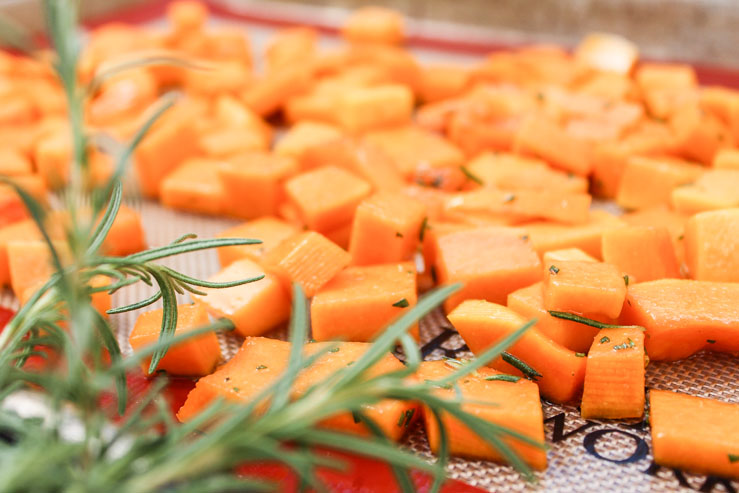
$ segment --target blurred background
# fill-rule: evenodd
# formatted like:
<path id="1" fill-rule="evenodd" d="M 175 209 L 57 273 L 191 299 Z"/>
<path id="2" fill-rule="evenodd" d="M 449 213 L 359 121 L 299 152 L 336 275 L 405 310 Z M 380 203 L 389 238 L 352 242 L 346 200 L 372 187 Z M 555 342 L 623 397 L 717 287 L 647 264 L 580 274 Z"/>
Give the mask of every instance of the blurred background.
<path id="1" fill-rule="evenodd" d="M 385 5 L 401 11 L 411 18 L 410 26 L 413 33 L 427 37 L 459 37 L 462 33 L 466 39 L 505 43 L 536 42 L 551 42 L 572 46 L 588 32 L 605 31 L 623 35 L 636 43 L 645 57 L 657 60 L 675 60 L 739 68 L 739 0 L 376 0 L 372 2 L 351 0 L 212 0 L 218 4 L 268 17 L 297 22 L 303 18 L 325 26 L 339 26 L 349 10 L 367 4 Z M 0 0 L 0 11 L 11 15 L 25 24 L 38 28 L 42 21 L 39 15 L 41 0 Z M 84 15 L 93 17 L 113 14 L 116 10 L 136 5 L 141 7 L 159 0 L 81 0 Z"/>

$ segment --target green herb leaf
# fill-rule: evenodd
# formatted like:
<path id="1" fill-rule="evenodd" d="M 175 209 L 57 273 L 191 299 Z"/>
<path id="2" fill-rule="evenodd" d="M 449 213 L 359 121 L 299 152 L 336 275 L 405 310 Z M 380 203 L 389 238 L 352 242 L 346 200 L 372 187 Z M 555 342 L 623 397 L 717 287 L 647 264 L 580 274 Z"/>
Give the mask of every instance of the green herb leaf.
<path id="1" fill-rule="evenodd" d="M 551 274 L 558 274 L 560 269 L 554 265 L 550 265 L 549 269 L 548 269 Z"/>
<path id="2" fill-rule="evenodd" d="M 514 383 L 519 381 L 521 377 L 507 374 L 497 374 L 491 376 L 485 377 L 485 381 L 499 381 L 514 382 Z"/>
<path id="3" fill-rule="evenodd" d="M 478 184 L 479 185 L 484 186 L 484 184 L 483 180 L 473 173 L 465 166 L 461 166 L 460 169 L 466 177 L 468 179 Z"/>
<path id="4" fill-rule="evenodd" d="M 396 307 L 405 308 L 409 306 L 409 303 L 406 298 L 403 298 L 398 301 L 394 303 L 393 304 L 392 306 Z"/>

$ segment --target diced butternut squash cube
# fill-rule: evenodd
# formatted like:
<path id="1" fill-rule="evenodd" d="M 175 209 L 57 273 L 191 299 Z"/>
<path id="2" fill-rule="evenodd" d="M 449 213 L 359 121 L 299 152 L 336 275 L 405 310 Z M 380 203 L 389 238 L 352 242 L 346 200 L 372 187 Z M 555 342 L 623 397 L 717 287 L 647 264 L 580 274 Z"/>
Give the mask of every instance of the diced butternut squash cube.
<path id="1" fill-rule="evenodd" d="M 626 279 L 619 269 L 612 264 L 572 261 L 566 261 L 546 266 L 547 274 L 544 296 L 544 305 L 548 310 L 599 314 L 612 318 L 617 318 L 621 311 L 626 295 Z"/>
<path id="2" fill-rule="evenodd" d="M 684 250 L 684 239 L 685 225 L 688 217 L 670 209 L 665 205 L 643 209 L 622 215 L 622 219 L 630 225 L 636 226 L 663 227 L 667 228 L 679 263 L 683 262 L 685 257 Z"/>
<path id="3" fill-rule="evenodd" d="M 254 77 L 250 66 L 241 61 L 231 60 L 225 60 L 217 61 L 211 60 L 208 66 L 208 70 L 188 70 L 184 72 L 184 88 L 191 94 L 204 97 L 213 97 L 225 94 L 234 95 L 252 83 Z"/>
<path id="4" fill-rule="evenodd" d="M 269 71 L 277 68 L 303 61 L 313 58 L 316 54 L 317 50 L 318 34 L 314 28 L 302 27 L 293 27 L 279 30 L 270 40 L 265 51 L 265 57 Z"/>
<path id="5" fill-rule="evenodd" d="M 578 44 L 575 54 L 576 60 L 586 66 L 598 71 L 611 72 L 625 75 L 629 75 L 638 58 L 638 49 L 636 45 L 623 37 L 611 34 L 597 33 L 590 33 Z"/>
<path id="6" fill-rule="evenodd" d="M 430 102 L 441 101 L 456 97 L 460 95 L 468 88 L 472 78 L 471 71 L 466 67 L 451 65 L 433 65 L 421 68 L 421 75 L 419 91 L 419 98 L 424 102 Z"/>
<path id="7" fill-rule="evenodd" d="M 168 207 L 185 211 L 206 214 L 220 214 L 223 209 L 224 188 L 219 176 L 219 170 L 224 164 L 220 161 L 197 158 L 189 160 L 169 174 L 161 183 L 159 195 L 162 204 Z"/>
<path id="8" fill-rule="evenodd" d="M 103 243 L 102 250 L 106 255 L 119 256 L 124 256 L 144 250 L 146 246 L 145 234 L 139 213 L 122 203 L 117 215 Z"/>
<path id="9" fill-rule="evenodd" d="M 629 159 L 621 179 L 616 200 L 619 205 L 627 209 L 640 209 L 669 203 L 671 194 L 676 187 L 695 181 L 703 172 L 703 167 L 672 158 L 633 157 Z"/>
<path id="10" fill-rule="evenodd" d="M 224 193 L 223 207 L 226 214 L 245 219 L 251 219 L 266 215 L 275 215 L 280 204 L 284 201 L 285 195 L 284 185 L 286 180 L 297 172 L 297 164 L 293 158 L 266 153 L 259 153 L 253 152 L 231 157 L 228 161 L 218 167 L 218 173 Z"/>
<path id="11" fill-rule="evenodd" d="M 713 211 L 696 214 L 688 220 L 685 231 L 685 245 L 686 261 L 690 277 L 697 280 L 710 281 L 739 282 L 739 208 Z"/>
<path id="12" fill-rule="evenodd" d="M 672 190 L 671 200 L 673 206 L 679 213 L 690 214 L 711 210 L 739 207 L 739 169 L 714 169 L 708 171 L 699 177 L 693 184 L 679 187 Z"/>
<path id="13" fill-rule="evenodd" d="M 285 186 L 288 198 L 297 209 L 302 220 L 310 229 L 320 232 L 325 232 L 334 230 L 351 222 L 357 206 L 371 191 L 371 187 L 367 182 L 345 170 L 334 166 L 327 166 L 303 173 L 288 180 Z"/>
<path id="14" fill-rule="evenodd" d="M 219 233 L 216 237 L 221 238 L 246 238 L 262 240 L 260 244 L 227 246 L 218 248 L 217 253 L 221 266 L 225 267 L 242 258 L 249 258 L 258 263 L 262 257 L 286 239 L 299 232 L 297 227 L 289 223 L 276 218 L 267 216 L 235 226 Z"/>
<path id="15" fill-rule="evenodd" d="M 542 334 L 537 328 L 532 327 L 506 351 L 530 366 L 541 375 L 537 380 L 541 394 L 548 399 L 560 403 L 573 401 L 578 398 L 582 388 L 586 365 L 585 357 L 563 347 Z M 504 306 L 480 300 L 466 300 L 447 316 L 450 321 L 474 353 L 480 354 L 525 324 L 527 320 Z M 498 357 L 489 365 L 497 370 L 516 375 L 521 375 L 520 371 Z"/>
<path id="16" fill-rule="evenodd" d="M 219 123 L 201 134 L 198 140 L 198 148 L 200 153 L 210 158 L 229 158 L 235 155 L 252 152 L 267 151 L 270 144 L 261 130 L 250 127 L 242 126 L 222 126 Z"/>
<path id="17" fill-rule="evenodd" d="M 649 394 L 650 410 L 650 424 L 654 456 L 654 461 L 661 466 L 686 470 L 699 473 L 739 478 L 739 462 L 735 459 L 739 454 L 739 405 L 670 391 L 652 389 Z"/>
<path id="18" fill-rule="evenodd" d="M 713 161 L 712 165 L 714 168 L 725 169 L 725 168 L 732 169 L 739 169 L 739 149 L 720 149 L 716 154 Z"/>
<path id="19" fill-rule="evenodd" d="M 308 121 L 302 121 L 290 128 L 275 145 L 274 152 L 278 155 L 290 157 L 301 163 L 307 149 L 320 144 L 333 141 L 342 137 L 343 133 L 335 126 L 324 123 Z"/>
<path id="20" fill-rule="evenodd" d="M 348 41 L 356 43 L 387 44 L 400 44 L 404 38 L 404 21 L 402 15 L 397 11 L 388 8 L 373 6 L 368 6 L 355 10 L 342 28 L 342 34 Z"/>
<path id="21" fill-rule="evenodd" d="M 390 157 L 376 146 L 356 139 L 348 138 L 343 138 L 318 145 L 306 150 L 300 166 L 304 169 L 312 169 L 327 165 L 332 165 L 343 168 L 357 175 L 369 183 L 374 190 L 400 191 L 405 185 L 404 178 Z"/>
<path id="22" fill-rule="evenodd" d="M 215 333 L 209 332 L 179 343 L 171 345 L 164 357 L 160 360 L 157 370 L 163 370 L 172 375 L 193 376 L 202 376 L 210 374 L 215 368 L 221 356 L 219 343 Z M 159 339 L 163 315 L 162 309 L 142 313 L 138 318 L 129 337 L 129 342 L 135 352 L 154 344 Z M 209 320 L 206 310 L 202 305 L 197 304 L 191 305 L 178 305 L 177 323 L 174 335 L 178 336 L 207 325 Z M 151 357 L 143 358 L 141 365 L 144 372 L 148 373 Z"/>
<path id="23" fill-rule="evenodd" d="M 315 340 L 324 341 L 335 339 L 362 342 L 367 342 L 377 337 L 388 324 L 416 304 L 416 275 L 415 266 L 409 262 L 368 266 L 350 267 L 341 272 L 318 291 L 311 302 L 311 321 L 312 335 Z M 417 327 L 412 331 L 418 336 Z"/>
<path id="24" fill-rule="evenodd" d="M 465 411 L 492 423 L 508 427 L 534 440 L 544 443 L 543 415 L 539 398 L 539 390 L 536 384 L 523 378 L 513 381 L 495 379 L 502 373 L 489 368 L 481 368 L 477 372 L 462 379 L 458 384 L 463 398 L 475 402 L 462 405 Z M 442 422 L 446 428 L 450 454 L 476 459 L 504 461 L 502 455 L 483 440 L 475 433 L 455 418 L 442 414 Z M 510 446 L 532 467 L 540 470 L 546 467 L 546 451 L 507 437 L 502 440 Z M 456 369 L 443 361 L 426 361 L 421 364 L 416 374 L 418 378 L 428 382 L 446 377 Z M 432 412 L 426 408 L 424 412 L 424 423 L 431 450 L 435 453 L 439 454 L 440 440 L 438 425 Z M 439 398 L 452 399 L 457 397 L 454 389 L 438 388 L 435 392 Z"/>
<path id="25" fill-rule="evenodd" d="M 680 278 L 679 266 L 670 235 L 666 227 L 633 226 L 603 232 L 602 239 L 602 252 L 604 262 L 614 265 L 628 276 L 630 282 L 644 282 L 664 278 Z"/>
<path id="26" fill-rule="evenodd" d="M 540 282 L 521 289 L 509 294 L 507 300 L 507 307 L 527 319 L 537 318 L 537 328 L 541 333 L 555 342 L 573 351 L 584 353 L 587 352 L 598 329 L 550 315 L 544 305 L 544 282 Z M 601 315 L 588 314 L 587 316 L 605 323 L 613 322 L 613 320 Z"/>
<path id="27" fill-rule="evenodd" d="M 542 263 L 546 266 L 550 265 L 555 262 L 568 261 L 598 262 L 598 260 L 580 249 L 575 247 L 563 249 L 553 250 L 545 252 L 542 258 Z"/>
<path id="28" fill-rule="evenodd" d="M 463 282 L 464 287 L 446 300 L 444 307 L 448 313 L 462 301 L 470 299 L 482 299 L 503 304 L 508 294 L 516 290 L 539 281 L 542 277 L 541 263 L 530 243 L 523 238 L 519 230 L 499 227 L 490 227 L 455 232 L 438 238 L 436 266 L 439 283 Z"/>
<path id="29" fill-rule="evenodd" d="M 18 241 L 27 242 L 40 241 L 42 236 L 34 220 L 30 219 L 24 219 L 0 228 L 0 286 L 10 286 L 10 273 L 8 259 L 8 247 L 9 243 Z"/>
<path id="30" fill-rule="evenodd" d="M 352 88 L 342 92 L 337 102 L 336 111 L 338 123 L 346 130 L 351 133 L 358 134 L 371 130 L 405 124 L 410 121 L 413 108 L 413 94 L 407 86 L 399 85 L 385 85 L 363 88 Z"/>
<path id="31" fill-rule="evenodd" d="M 186 102 L 178 105 L 167 112 L 150 130 L 136 149 L 135 162 L 135 168 L 137 172 L 142 193 L 148 197 L 158 197 L 161 183 L 167 175 L 186 159 L 194 155 L 198 148 L 198 138 L 195 126 L 191 124 L 200 117 L 203 110 L 199 105 L 190 102 Z"/>
<path id="32" fill-rule="evenodd" d="M 29 175 L 34 171 L 31 163 L 27 156 L 16 150 L 10 149 L 0 149 L 0 175 L 8 176 Z"/>
<path id="33" fill-rule="evenodd" d="M 44 241 L 38 240 L 34 241 L 10 241 L 7 245 L 7 249 L 10 283 L 14 294 L 20 299 L 30 287 L 38 288 L 40 284 L 47 281 L 56 270 L 48 244 Z M 63 266 L 69 261 L 70 253 L 67 244 L 62 242 L 54 242 L 54 246 Z"/>
<path id="34" fill-rule="evenodd" d="M 646 328 L 645 346 L 648 356 L 653 360 L 673 360 L 684 359 L 702 349 L 721 352 L 739 352 L 739 284 L 689 280 L 664 279 L 629 286 L 627 300 L 620 318 L 621 323 L 639 325 Z"/>
<path id="35" fill-rule="evenodd" d="M 224 398 L 229 401 L 247 403 L 274 384 L 287 368 L 291 346 L 289 342 L 259 337 L 247 337 L 237 354 L 225 365 L 212 374 L 200 379 L 177 414 L 178 419 L 184 422 L 190 420 L 217 398 Z M 306 358 L 323 349 L 324 354 L 299 374 L 290 390 L 290 397 L 296 398 L 304 394 L 308 389 L 334 375 L 361 357 L 371 346 L 366 343 L 330 343 L 306 344 L 304 350 Z M 377 424 L 385 435 L 394 440 L 399 440 L 406 431 L 405 420 L 399 425 L 399 417 L 415 415 L 416 405 L 406 401 L 384 400 L 368 406 L 364 409 L 365 414 Z M 371 434 L 363 424 L 356 422 L 350 413 L 340 412 L 320 422 L 322 427 L 366 436 Z M 374 376 L 402 369 L 403 365 L 392 354 L 387 354 L 372 367 L 370 374 Z M 260 401 L 256 410 L 263 410 L 268 403 Z M 335 349 L 326 352 L 327 345 Z"/>
<path id="36" fill-rule="evenodd" d="M 345 267 L 350 263 L 351 258 L 348 252 L 342 249 L 322 235 L 312 231 L 291 236 L 282 242 L 263 257 L 263 265 L 268 269 L 276 273 L 286 287 L 292 282 L 300 284 L 308 298 L 312 297 L 318 290 L 332 279 Z"/>
<path id="37" fill-rule="evenodd" d="M 706 165 L 710 165 L 718 151 L 722 148 L 733 147 L 732 136 L 727 126 L 716 116 L 706 112 L 697 105 L 687 105 L 675 112 L 670 121 L 671 126 L 674 132 L 678 151 L 688 159 L 693 159 Z"/>
<path id="38" fill-rule="evenodd" d="M 581 407 L 581 412 L 583 419 L 603 418 L 610 419 L 637 418 L 643 416 L 645 401 L 645 377 L 646 355 L 644 348 L 644 333 L 641 328 L 626 327 L 603 329 L 597 334 L 588 353 Z"/>
<path id="39" fill-rule="evenodd" d="M 601 239 L 603 232 L 613 228 L 623 227 L 624 223 L 617 217 L 605 211 L 599 210 L 593 210 L 587 223 L 580 225 L 567 225 L 555 222 L 545 221 L 528 223 L 523 226 L 534 248 L 539 255 L 543 255 L 546 251 L 558 249 L 576 247 L 596 258 L 601 259 Z"/>
<path id="40" fill-rule="evenodd" d="M 399 193 L 382 192 L 366 199 L 357 207 L 352 227 L 349 249 L 353 265 L 364 265 L 397 262 L 410 259 L 418 245 L 420 228 L 426 214 L 426 207 L 421 202 Z"/>
<path id="41" fill-rule="evenodd" d="M 555 123 L 540 117 L 528 119 L 521 127 L 516 136 L 515 148 L 520 152 L 534 155 L 549 162 L 554 166 L 581 176 L 589 176 L 592 166 L 590 144 L 583 140 L 572 136 L 567 133 Z"/>
<path id="42" fill-rule="evenodd" d="M 204 3 L 196 0 L 180 0 L 170 3 L 167 7 L 166 15 L 174 30 L 179 35 L 186 35 L 203 28 L 208 18 L 208 9 Z"/>
<path id="43" fill-rule="evenodd" d="M 310 87 L 313 76 L 313 68 L 309 60 L 305 60 L 301 63 L 282 66 L 271 71 L 262 78 L 255 81 L 242 92 L 241 99 L 250 109 L 260 116 L 267 116 L 277 111 L 291 98 L 304 92 L 306 87 Z"/>
<path id="44" fill-rule="evenodd" d="M 697 77 L 694 69 L 691 65 L 677 64 L 644 63 L 637 68 L 634 78 L 641 92 L 650 114 L 658 118 L 668 118 L 677 110 L 689 103 L 695 103 L 699 97 L 697 89 Z"/>
<path id="45" fill-rule="evenodd" d="M 250 259 L 244 258 L 232 263 L 207 280 L 214 282 L 228 282 L 265 276 L 260 280 L 228 288 L 201 288 L 207 295 L 193 295 L 193 299 L 204 306 L 212 316 L 227 318 L 233 322 L 238 333 L 244 336 L 260 335 L 276 327 L 288 319 L 290 311 L 290 303 L 287 293 L 277 277 L 264 271 L 261 267 Z"/>
<path id="46" fill-rule="evenodd" d="M 408 177 L 425 175 L 443 168 L 458 168 L 464 163 L 465 157 L 459 149 L 446 139 L 434 133 L 413 125 L 403 126 L 404 127 L 377 130 L 366 134 L 365 139 L 375 145 L 389 156 L 394 162 L 403 176 Z"/>

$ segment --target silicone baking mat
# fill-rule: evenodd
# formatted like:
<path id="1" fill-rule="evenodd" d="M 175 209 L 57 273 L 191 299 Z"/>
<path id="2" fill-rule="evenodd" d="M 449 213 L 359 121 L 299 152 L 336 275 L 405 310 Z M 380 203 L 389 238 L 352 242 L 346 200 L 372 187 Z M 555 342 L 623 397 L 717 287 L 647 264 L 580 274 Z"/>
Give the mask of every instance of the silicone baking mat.
<path id="1" fill-rule="evenodd" d="M 490 491 L 615 492 L 724 491 L 739 492 L 739 482 L 715 477 L 691 474 L 656 466 L 652 459 L 649 429 L 643 422 L 603 421 L 586 421 L 580 418 L 577 407 L 558 405 L 543 401 L 548 445 L 548 470 L 538 474 L 538 484 L 525 483 L 511 467 L 488 462 L 453 459 L 448 469 L 451 477 Z M 702 353 L 683 361 L 671 363 L 651 363 L 647 369 L 647 388 L 668 389 L 739 404 L 739 360 L 733 356 Z M 168 210 L 151 201 L 136 204 L 141 212 L 149 246 L 162 246 L 188 232 L 207 239 L 238 222 L 228 219 L 207 217 Z M 235 2 L 214 5 L 214 23 L 240 24 L 248 31 L 255 52 L 259 53 L 275 26 L 297 23 L 297 19 L 283 19 L 268 10 L 250 8 L 233 10 Z M 450 60 L 465 64 L 477 59 L 487 49 L 501 47 L 487 38 L 478 38 L 467 44 L 452 41 L 454 36 L 444 39 L 418 35 L 412 48 L 421 61 Z M 468 349 L 440 311 L 435 311 L 421 322 L 422 347 L 425 359 L 470 356 Z M 220 269 L 214 250 L 167 259 L 165 263 L 189 275 L 205 279 Z M 162 24 L 163 2 L 151 2 L 113 18 L 120 21 L 144 22 L 155 27 Z M 128 335 L 139 312 L 112 316 L 123 352 L 129 352 Z M 148 286 L 139 284 L 117 292 L 112 304 L 119 306 L 143 299 L 153 294 Z M 421 425 L 409 433 L 405 445 L 425 456 L 431 457 Z M 224 356 L 231 357 L 241 341 L 235 336 L 220 336 Z M 16 308 L 18 303 L 6 291 L 0 298 L 0 305 Z M 331 38 L 332 26 L 322 25 L 322 32 L 330 34 L 321 41 L 329 46 L 337 41 Z M 705 80 L 722 80 L 726 78 L 726 72 L 706 72 Z M 458 27 L 459 40 L 464 36 L 464 28 Z M 283 330 L 270 335 L 284 338 Z M 311 23 L 309 18 L 300 21 Z"/>

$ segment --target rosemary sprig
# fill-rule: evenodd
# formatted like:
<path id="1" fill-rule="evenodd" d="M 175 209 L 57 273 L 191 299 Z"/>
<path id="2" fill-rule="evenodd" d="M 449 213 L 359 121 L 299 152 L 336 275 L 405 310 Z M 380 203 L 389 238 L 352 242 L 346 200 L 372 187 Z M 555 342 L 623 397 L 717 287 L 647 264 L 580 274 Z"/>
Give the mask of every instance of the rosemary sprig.
<path id="1" fill-rule="evenodd" d="M 551 316 L 579 323 L 600 329 L 615 328 L 638 328 L 644 331 L 644 328 L 640 326 L 634 325 L 608 324 L 568 312 L 556 311 L 550 310 L 548 312 Z"/>

